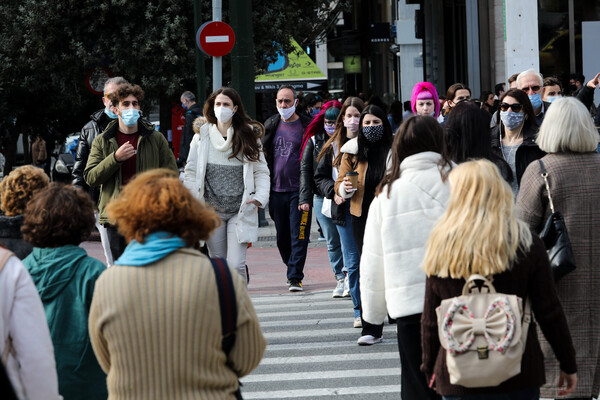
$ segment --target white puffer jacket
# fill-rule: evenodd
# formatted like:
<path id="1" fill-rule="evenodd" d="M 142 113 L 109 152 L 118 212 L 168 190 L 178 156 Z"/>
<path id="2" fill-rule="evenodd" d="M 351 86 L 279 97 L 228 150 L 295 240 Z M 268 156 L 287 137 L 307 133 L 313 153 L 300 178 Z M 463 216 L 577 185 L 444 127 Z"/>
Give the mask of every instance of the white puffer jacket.
<path id="1" fill-rule="evenodd" d="M 58 380 L 55 362 L 53 345 L 51 340 L 43 305 L 32 279 L 20 260 L 15 256 L 11 256 L 0 272 L 0 347 L 2 354 L 7 350 L 8 358 L 6 364 L 7 373 L 19 399 L 40 400 L 51 400 L 62 399 L 58 392 Z M 9 352 L 6 348 L 9 335 L 12 339 L 13 352 Z M 0 251 L 0 258 L 4 256 L 5 249 Z"/>
<path id="2" fill-rule="evenodd" d="M 257 242 L 258 238 L 258 208 L 253 204 L 246 204 L 247 201 L 254 199 L 261 203 L 262 207 L 266 207 L 269 198 L 270 180 L 268 168 L 261 145 L 260 160 L 256 162 L 243 161 L 243 168 L 244 190 L 236 224 L 236 231 L 239 243 Z M 216 125 L 208 123 L 201 127 L 199 134 L 195 134 L 191 142 L 186 166 L 184 172 L 184 185 L 200 200 L 204 202 L 205 178 L 209 147 L 211 143 L 209 134 L 221 136 Z M 229 142 L 235 133 L 231 126 L 228 131 Z"/>
<path id="3" fill-rule="evenodd" d="M 393 183 L 389 198 L 387 194 L 387 185 L 383 190 L 371 203 L 365 229 L 364 242 L 360 265 L 360 284 L 363 318 L 373 324 L 382 324 L 387 313 L 393 318 L 399 318 L 423 312 L 426 275 L 420 266 L 424 256 L 426 242 L 431 230 L 445 210 L 449 197 L 449 189 L 447 180 L 443 183 L 438 164 L 441 156 L 433 152 L 423 152 L 406 158 L 400 165 L 401 177 Z"/>

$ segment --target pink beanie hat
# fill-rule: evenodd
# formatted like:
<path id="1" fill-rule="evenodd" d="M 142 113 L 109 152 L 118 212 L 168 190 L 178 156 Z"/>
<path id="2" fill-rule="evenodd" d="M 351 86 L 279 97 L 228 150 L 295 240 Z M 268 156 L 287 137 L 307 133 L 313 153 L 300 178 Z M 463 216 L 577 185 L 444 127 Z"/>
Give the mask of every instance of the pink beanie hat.
<path id="1" fill-rule="evenodd" d="M 411 100 L 411 108 L 413 113 L 416 114 L 416 104 L 417 100 L 429 99 L 433 99 L 435 108 L 435 113 L 434 117 L 437 118 L 440 112 L 440 107 L 438 94 L 436 89 L 431 83 L 427 82 L 418 82 L 414 87 L 412 91 Z"/>

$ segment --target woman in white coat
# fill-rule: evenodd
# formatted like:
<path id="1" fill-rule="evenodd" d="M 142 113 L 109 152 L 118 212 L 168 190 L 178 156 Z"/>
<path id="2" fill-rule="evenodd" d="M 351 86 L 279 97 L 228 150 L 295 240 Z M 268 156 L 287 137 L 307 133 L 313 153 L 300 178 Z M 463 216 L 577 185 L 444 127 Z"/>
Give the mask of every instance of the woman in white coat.
<path id="1" fill-rule="evenodd" d="M 229 266 L 246 278 L 246 254 L 248 243 L 258 241 L 258 207 L 265 207 L 269 197 L 270 183 L 269 172 L 259 139 L 264 132 L 264 127 L 259 123 L 250 119 L 245 113 L 238 93 L 233 88 L 220 88 L 211 94 L 204 106 L 204 116 L 207 121 L 192 139 L 187 162 L 184 172 L 184 184 L 199 199 L 212 206 L 219 216 L 222 223 L 213 233 L 207 243 L 209 252 L 212 257 L 226 258 Z"/>
<path id="2" fill-rule="evenodd" d="M 20 260 L 12 252 L 0 247 L 0 349 L 7 374 L 10 380 L 18 399 L 40 400 L 44 399 L 53 400 L 62 399 L 58 392 L 58 381 L 53 346 L 42 303 L 31 277 Z M 3 396 L 8 394 L 2 391 Z"/>
<path id="3" fill-rule="evenodd" d="M 397 333 L 402 372 L 401 377 L 401 389 L 402 399 L 439 399 L 434 391 L 429 389 L 424 374 L 420 371 L 421 357 L 420 322 L 424 304 L 426 275 L 420 267 L 429 233 L 439 217 L 444 213 L 449 197 L 449 190 L 446 178 L 452 166 L 450 159 L 444 154 L 444 137 L 442 127 L 431 116 L 414 116 L 404 121 L 398 130 L 392 146 L 392 163 L 377 189 L 375 198 L 371 204 L 366 224 L 361 262 L 360 284 L 363 318 L 374 324 L 382 324 L 387 313 L 397 321 Z"/>

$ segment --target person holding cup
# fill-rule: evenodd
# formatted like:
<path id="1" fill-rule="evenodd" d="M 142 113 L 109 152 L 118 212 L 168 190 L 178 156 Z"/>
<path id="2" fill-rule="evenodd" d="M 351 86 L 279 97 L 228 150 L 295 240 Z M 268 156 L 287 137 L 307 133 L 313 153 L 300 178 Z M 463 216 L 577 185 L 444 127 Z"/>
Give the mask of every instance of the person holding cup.
<path id="1" fill-rule="evenodd" d="M 386 171 L 387 161 L 390 156 L 390 151 L 393 138 L 392 130 L 385 113 L 381 108 L 375 105 L 369 105 L 362 112 L 359 119 L 359 128 L 357 137 L 347 142 L 339 151 L 343 154 L 335 187 L 336 193 L 341 197 L 349 200 L 353 234 L 359 254 L 362 253 L 363 238 L 368 214 L 369 207 L 375 196 L 375 191 Z M 357 343 L 361 345 L 370 345 L 381 342 L 382 338 L 383 325 L 373 325 L 364 320 L 361 315 L 362 323 L 362 334 Z M 345 175 L 352 171 L 356 172 L 357 182 L 353 182 L 354 178 Z"/>

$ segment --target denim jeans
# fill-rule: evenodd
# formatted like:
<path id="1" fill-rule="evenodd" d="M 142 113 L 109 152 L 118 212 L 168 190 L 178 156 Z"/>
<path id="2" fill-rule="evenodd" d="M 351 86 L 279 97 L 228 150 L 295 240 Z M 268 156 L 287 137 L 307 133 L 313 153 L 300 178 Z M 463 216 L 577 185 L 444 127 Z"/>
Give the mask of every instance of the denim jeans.
<path id="1" fill-rule="evenodd" d="M 269 213 L 276 227 L 277 245 L 282 260 L 287 267 L 287 280 L 296 279 L 301 281 L 304 277 L 303 271 L 306 259 L 309 240 L 310 236 L 311 218 L 311 211 L 298 211 L 299 196 L 298 192 L 277 192 L 271 191 L 269 202 Z"/>
<path id="2" fill-rule="evenodd" d="M 345 209 L 345 226 L 336 225 L 337 230 L 340 238 L 344 263 L 348 276 L 350 294 L 353 302 L 355 318 L 360 317 L 360 300 L 359 277 L 359 270 L 360 258 L 353 234 L 351 215 L 349 209 L 349 202 L 347 202 Z"/>
<path id="3" fill-rule="evenodd" d="M 540 391 L 537 387 L 535 388 L 530 388 L 514 392 L 507 393 L 501 394 L 490 394 L 454 396 L 444 396 L 443 399 L 446 400 L 538 400 L 540 397 Z"/>
<path id="4" fill-rule="evenodd" d="M 314 195 L 313 202 L 313 209 L 316 219 L 319 223 L 324 236 L 327 242 L 328 255 L 330 264 L 334 273 L 336 280 L 345 279 L 344 269 L 344 261 L 342 253 L 342 249 L 340 240 L 340 236 L 336 227 L 332 220 L 321 213 L 324 198 L 318 195 Z"/>

